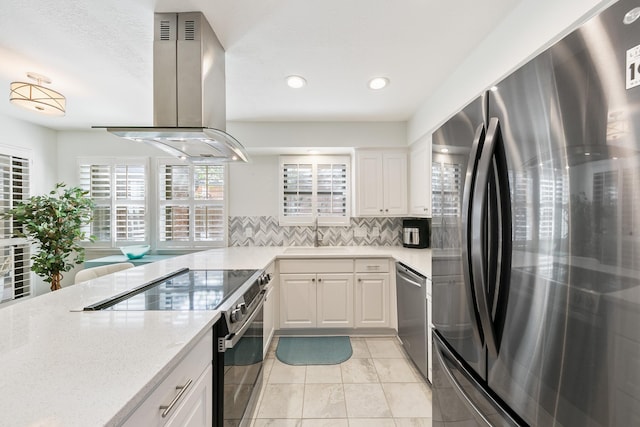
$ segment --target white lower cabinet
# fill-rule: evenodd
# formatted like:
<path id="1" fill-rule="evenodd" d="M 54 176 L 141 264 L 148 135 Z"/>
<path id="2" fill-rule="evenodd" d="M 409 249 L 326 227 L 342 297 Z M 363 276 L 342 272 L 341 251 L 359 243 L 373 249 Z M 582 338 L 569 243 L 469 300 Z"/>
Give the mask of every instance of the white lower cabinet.
<path id="1" fill-rule="evenodd" d="M 280 274 L 281 316 L 280 327 L 285 328 L 342 327 L 353 327 L 353 274 L 332 274 L 328 273 L 320 274 L 304 273 L 306 274 Z"/>
<path id="2" fill-rule="evenodd" d="M 305 328 L 316 327 L 316 310 L 317 301 L 315 280 L 316 274 L 280 274 L 280 328 Z"/>
<path id="3" fill-rule="evenodd" d="M 265 300 L 263 308 L 263 357 L 265 357 L 267 353 L 275 331 L 275 307 L 274 286 L 269 286 L 265 295 Z"/>
<path id="4" fill-rule="evenodd" d="M 269 349 L 273 337 L 275 333 L 276 325 L 279 321 L 279 317 L 277 316 L 278 306 L 277 302 L 279 286 L 278 280 L 279 280 L 275 270 L 275 263 L 271 263 L 264 271 L 272 276 L 266 287 L 265 300 L 263 308 L 263 357 L 265 357 Z"/>
<path id="5" fill-rule="evenodd" d="M 377 259 L 315 259 L 280 260 L 280 329 L 302 328 L 390 328 L 390 289 L 389 260 L 385 258 Z"/>
<path id="6" fill-rule="evenodd" d="M 124 423 L 123 426 L 188 426 L 192 427 L 211 426 L 213 421 L 212 405 L 213 385 L 212 371 L 213 348 L 213 334 L 210 330 L 168 375 L 146 398 Z"/>
<path id="7" fill-rule="evenodd" d="M 353 274 L 323 274 L 316 277 L 317 294 L 317 327 L 323 327 L 327 328 L 336 327 L 354 327 L 353 304 Z"/>
<path id="8" fill-rule="evenodd" d="M 212 383 L 212 367 L 210 364 L 198 379 L 196 383 L 192 385 L 193 389 L 176 409 L 172 417 L 167 421 L 166 426 L 179 427 L 190 426 L 188 427 L 205 426 L 212 426 L 212 404 L 213 400 Z"/>
<path id="9" fill-rule="evenodd" d="M 356 299 L 357 303 L 355 309 L 355 327 L 389 327 L 389 274 L 375 273 L 368 274 L 363 272 L 362 274 L 356 274 Z"/>
<path id="10" fill-rule="evenodd" d="M 287 259 L 279 261 L 280 283 L 280 328 L 316 328 L 353 327 L 353 279 L 354 263 L 353 259 Z"/>
<path id="11" fill-rule="evenodd" d="M 390 327 L 390 290 L 389 259 L 373 259 L 357 259 L 355 263 L 356 278 L 355 291 L 356 295 L 355 318 L 355 326 L 358 328 L 375 327 Z"/>

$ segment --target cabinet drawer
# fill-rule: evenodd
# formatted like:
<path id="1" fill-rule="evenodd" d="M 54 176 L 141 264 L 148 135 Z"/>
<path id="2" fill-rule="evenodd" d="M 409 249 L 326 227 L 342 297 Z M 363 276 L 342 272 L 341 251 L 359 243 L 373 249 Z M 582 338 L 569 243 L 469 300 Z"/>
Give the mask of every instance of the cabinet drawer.
<path id="1" fill-rule="evenodd" d="M 381 273 L 389 272 L 389 260 L 384 258 L 371 259 L 355 259 L 355 270 L 357 273 L 361 272 L 365 272 L 369 273 L 374 272 L 383 272 Z"/>
<path id="2" fill-rule="evenodd" d="M 293 260 L 289 259 L 279 260 L 279 273 L 353 273 L 354 269 L 353 259 L 301 259 Z"/>
<path id="3" fill-rule="evenodd" d="M 201 374 L 212 364 L 213 352 L 213 334 L 210 330 L 185 357 L 153 391 L 148 395 L 142 403 L 130 416 L 123 425 L 130 426 L 153 425 L 157 426 L 164 425 L 189 396 L 195 387 Z M 190 379 L 191 384 L 173 410 L 164 419 L 161 415 L 163 411 L 159 406 L 168 405 L 180 391 L 177 387 L 186 385 Z"/>

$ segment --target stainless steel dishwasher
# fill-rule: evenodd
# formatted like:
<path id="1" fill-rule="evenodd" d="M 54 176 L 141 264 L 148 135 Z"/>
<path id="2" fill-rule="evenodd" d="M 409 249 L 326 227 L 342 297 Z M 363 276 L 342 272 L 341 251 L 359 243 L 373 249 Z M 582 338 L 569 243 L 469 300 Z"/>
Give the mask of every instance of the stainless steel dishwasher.
<path id="1" fill-rule="evenodd" d="M 398 335 L 407 353 L 425 378 L 428 378 L 427 324 L 427 306 L 426 302 L 427 292 L 427 278 L 401 263 L 396 263 L 396 278 L 398 314 Z"/>

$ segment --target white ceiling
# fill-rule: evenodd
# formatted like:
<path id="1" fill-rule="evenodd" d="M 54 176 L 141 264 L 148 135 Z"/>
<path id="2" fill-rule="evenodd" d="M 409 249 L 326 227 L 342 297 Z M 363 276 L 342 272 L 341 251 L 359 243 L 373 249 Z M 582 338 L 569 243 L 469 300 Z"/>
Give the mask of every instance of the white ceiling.
<path id="1" fill-rule="evenodd" d="M 93 125 L 152 125 L 152 58 L 153 12 L 203 11 L 227 51 L 227 121 L 407 121 L 420 105 L 491 30 L 502 19 L 518 4 L 519 0 L 159 0 L 4 0 L 0 17 L 0 87 L 6 88 L 5 97 L 0 100 L 0 113 L 56 129 L 87 129 Z M 18 108 L 8 102 L 8 88 L 11 81 L 24 80 L 29 70 L 52 78 L 51 87 L 67 96 L 67 113 L 65 117 L 48 117 Z M 386 76 L 392 81 L 384 91 L 375 92 L 367 88 L 367 81 L 374 76 Z M 289 74 L 300 74 L 308 80 L 308 86 L 295 90 L 287 88 L 284 79 Z"/>

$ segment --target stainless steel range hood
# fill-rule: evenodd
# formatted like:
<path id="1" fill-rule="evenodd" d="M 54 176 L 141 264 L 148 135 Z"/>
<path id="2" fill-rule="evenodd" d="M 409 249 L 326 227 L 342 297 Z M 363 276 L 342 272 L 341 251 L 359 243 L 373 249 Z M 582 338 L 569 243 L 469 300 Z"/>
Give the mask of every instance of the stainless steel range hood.
<path id="1" fill-rule="evenodd" d="M 107 131 L 123 138 L 152 145 L 172 155 L 194 163 L 218 163 L 222 161 L 247 161 L 248 157 L 245 149 L 240 142 L 226 132 L 225 63 L 225 51 L 203 14 L 199 12 L 183 13 L 156 13 L 154 28 L 154 127 L 106 127 Z"/>

